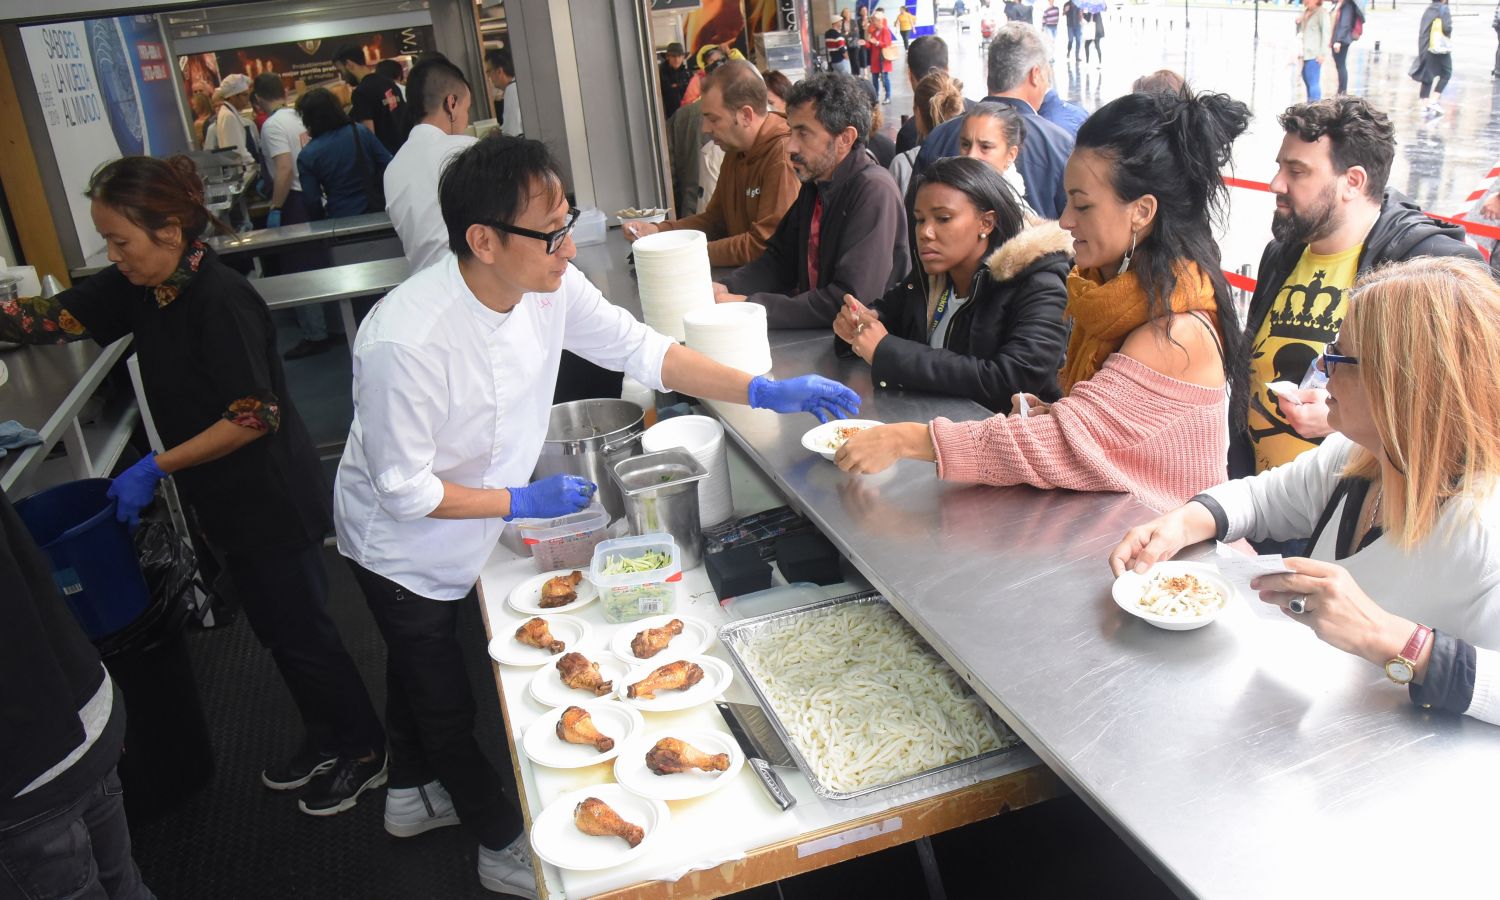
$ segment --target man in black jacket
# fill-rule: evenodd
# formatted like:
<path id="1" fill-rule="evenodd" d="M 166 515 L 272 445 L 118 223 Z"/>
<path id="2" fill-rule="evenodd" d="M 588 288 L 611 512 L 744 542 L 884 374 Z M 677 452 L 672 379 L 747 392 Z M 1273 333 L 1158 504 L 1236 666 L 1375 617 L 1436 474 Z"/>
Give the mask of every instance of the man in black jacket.
<path id="1" fill-rule="evenodd" d="M 51 566 L 4 495 L 0 492 L 0 896 L 106 896 L 114 900 L 150 900 L 153 896 L 143 883 L 130 851 L 130 839 L 117 770 L 125 729 L 125 705 L 94 648 L 71 615 L 53 581 Z"/>
<path id="2" fill-rule="evenodd" d="M 829 328 L 848 294 L 858 297 L 881 297 L 905 276 L 909 262 L 903 201 L 894 179 L 865 149 L 873 113 L 864 87 L 852 75 L 824 73 L 795 84 L 786 101 L 790 136 L 786 148 L 803 188 L 759 258 L 737 270 L 714 288 L 717 302 L 751 301 L 765 305 L 771 328 Z"/>
<path id="3" fill-rule="evenodd" d="M 1404 196 L 1386 186 L 1396 143 L 1389 117 L 1360 97 L 1342 96 L 1289 107 L 1278 119 L 1286 133 L 1277 157 L 1278 171 L 1270 186 L 1277 198 L 1272 227 L 1274 239 L 1263 252 L 1246 326 L 1251 345 L 1251 396 L 1247 432 L 1235 435 L 1230 448 L 1230 477 L 1242 477 L 1289 462 L 1328 435 L 1326 389 L 1274 389 L 1272 383 L 1299 383 L 1313 360 L 1336 338 L 1347 309 L 1346 294 L 1359 275 L 1381 264 L 1424 256 L 1461 256 L 1479 260 L 1479 253 L 1464 242 L 1463 229 L 1432 220 Z"/>

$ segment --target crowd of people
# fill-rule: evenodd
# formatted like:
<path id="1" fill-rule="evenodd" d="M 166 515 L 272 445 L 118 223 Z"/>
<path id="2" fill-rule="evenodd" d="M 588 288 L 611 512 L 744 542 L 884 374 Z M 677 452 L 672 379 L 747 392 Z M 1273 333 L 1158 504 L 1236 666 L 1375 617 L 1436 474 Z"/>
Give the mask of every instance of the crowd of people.
<path id="1" fill-rule="evenodd" d="M 941 480 L 1130 494 L 1161 515 L 1125 534 L 1106 562 L 1117 573 L 1145 568 L 1202 539 L 1242 540 L 1287 557 L 1290 573 L 1260 578 L 1259 594 L 1337 648 L 1376 663 L 1419 704 L 1499 724 L 1500 555 L 1500 442 L 1500 287 L 1460 229 L 1431 219 L 1388 184 L 1396 142 L 1388 116 L 1367 100 L 1344 95 L 1294 104 L 1281 114 L 1271 233 L 1246 318 L 1236 313 L 1214 236 L 1227 208 L 1223 171 L 1252 114 L 1230 95 L 1196 92 L 1169 70 L 1142 76 L 1135 90 L 1087 113 L 1056 95 L 1048 46 L 1031 23 L 1002 25 L 988 45 L 986 97 L 966 100 L 940 37 L 916 37 L 906 48 L 917 113 L 888 170 L 870 150 L 880 108 L 871 49 L 885 57 L 879 9 L 865 21 L 839 21 L 826 40 L 836 70 L 779 86 L 722 46 L 705 46 L 691 75 L 680 44 L 668 46 L 660 80 L 674 133 L 692 128 L 722 150 L 722 164 L 701 214 L 627 228 L 625 237 L 687 227 L 707 233 L 717 303 L 761 303 L 771 328 L 822 329 L 878 389 L 909 389 L 970 399 L 994 412 L 982 420 L 882 424 L 853 435 L 834 457 L 846 473 L 877 473 L 903 458 L 932 461 Z M 416 64 L 403 88 L 341 51 L 337 62 L 358 84 L 350 112 L 328 91 L 307 91 L 292 110 L 271 80 L 227 87 L 268 113 L 260 131 L 282 219 L 368 210 L 376 183 L 414 273 L 365 318 L 353 347 L 355 416 L 331 495 L 287 386 L 265 302 L 201 240 L 219 222 L 203 207 L 203 185 L 188 159 L 121 158 L 97 172 L 87 193 L 112 266 L 59 296 L 0 303 L 0 339 L 35 343 L 134 336 L 145 392 L 165 448 L 128 467 L 110 487 L 123 518 L 137 517 L 169 474 L 226 567 L 254 630 L 275 661 L 305 725 L 301 744 L 260 773 L 268 789 L 296 792 L 303 813 L 334 816 L 385 784 L 385 830 L 402 838 L 461 823 L 478 842 L 478 880 L 490 890 L 537 896 L 520 810 L 474 739 L 475 703 L 462 665 L 456 612 L 508 521 L 582 509 L 597 486 L 565 474 L 532 483 L 563 349 L 658 389 L 826 419 L 857 413 L 860 396 L 818 375 L 776 381 L 726 368 L 648 328 L 611 303 L 573 266 L 575 210 L 545 144 L 517 136 L 465 134 L 475 97 L 460 68 L 435 55 Z M 30 666 L 25 650 L 51 642 L 65 658 L 0 730 L 0 824 L 36 855 L 72 822 L 100 835 L 84 868 L 112 897 L 150 897 L 132 863 L 113 769 L 122 713 L 107 673 L 55 613 L 0 629 L 0 665 Z M 387 644 L 387 707 L 383 726 L 327 612 L 322 540 L 331 527 Z M 45 562 L 0 502 L 0 574 L 39 607 L 57 605 Z M 395 136 L 381 122 L 405 108 L 406 124 Z M 490 65 L 513 85 L 508 58 Z"/>

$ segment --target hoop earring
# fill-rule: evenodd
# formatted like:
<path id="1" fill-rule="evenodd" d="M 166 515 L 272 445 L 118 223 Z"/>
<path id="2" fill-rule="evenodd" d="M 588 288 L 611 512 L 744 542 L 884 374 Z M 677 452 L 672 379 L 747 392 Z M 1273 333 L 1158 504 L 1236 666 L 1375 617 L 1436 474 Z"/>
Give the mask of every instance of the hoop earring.
<path id="1" fill-rule="evenodd" d="M 1115 274 L 1118 276 L 1124 274 L 1128 269 L 1136 249 L 1137 232 L 1132 228 L 1132 237 L 1130 250 L 1124 256 Z"/>

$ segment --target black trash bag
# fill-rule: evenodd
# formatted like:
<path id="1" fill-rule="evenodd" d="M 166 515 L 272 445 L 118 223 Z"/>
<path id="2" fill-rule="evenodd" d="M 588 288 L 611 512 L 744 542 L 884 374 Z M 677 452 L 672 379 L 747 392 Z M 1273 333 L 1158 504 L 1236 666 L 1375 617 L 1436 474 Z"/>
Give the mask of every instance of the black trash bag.
<path id="1" fill-rule="evenodd" d="M 176 532 L 165 518 L 143 518 L 133 537 L 134 542 L 151 599 L 153 604 L 164 600 L 174 604 L 193 587 L 197 574 L 197 559 L 192 549 Z"/>

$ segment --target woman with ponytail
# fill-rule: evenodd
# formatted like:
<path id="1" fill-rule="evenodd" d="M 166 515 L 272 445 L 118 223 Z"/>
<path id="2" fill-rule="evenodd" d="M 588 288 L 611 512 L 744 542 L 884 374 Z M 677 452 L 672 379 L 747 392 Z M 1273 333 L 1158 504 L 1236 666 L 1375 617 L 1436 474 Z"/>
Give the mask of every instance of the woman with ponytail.
<path id="1" fill-rule="evenodd" d="M 915 146 L 897 155 L 888 167 L 899 185 L 903 197 L 908 193 L 915 160 L 927 135 L 938 125 L 964 114 L 963 84 L 945 71 L 935 70 L 922 78 L 915 87 L 913 98 L 913 117 L 918 140 Z"/>
<path id="2" fill-rule="evenodd" d="M 879 426 L 853 436 L 835 458 L 845 471 L 878 472 L 904 457 L 936 461 L 941 478 L 1000 485 L 1024 483 L 1043 488 L 1128 492 L 1157 510 L 1171 509 L 1202 490 L 1225 480 L 1230 425 L 1244 422 L 1245 340 L 1234 314 L 1212 233 L 1227 192 L 1219 170 L 1229 162 L 1232 143 L 1249 126 L 1249 108 L 1223 94 L 1128 94 L 1101 108 L 1082 126 L 1064 178 L 1069 201 L 1059 224 L 1071 233 L 1076 265 L 1068 276 L 1066 316 L 1072 329 L 1059 381 L 1062 398 L 1049 406 L 1027 395 L 1017 396 L 1012 414 L 979 421 Z"/>
<path id="3" fill-rule="evenodd" d="M 206 542 L 222 556 L 225 569 L 258 639 L 270 650 L 302 716 L 307 733 L 302 750 L 264 770 L 261 781 L 272 790 L 292 790 L 312 782 L 299 803 L 304 812 L 324 816 L 352 807 L 359 791 L 385 782 L 385 735 L 356 668 L 325 609 L 326 585 L 321 546 L 331 526 L 331 493 L 322 476 L 317 452 L 287 390 L 269 310 L 250 282 L 223 263 L 201 238 L 209 225 L 228 231 L 204 206 L 203 185 L 190 158 L 125 157 L 96 171 L 87 190 L 94 222 L 113 265 L 55 297 L 0 301 L 0 339 L 40 344 L 91 338 L 102 345 L 132 336 L 147 404 L 165 450 L 149 453 L 114 479 L 109 491 L 119 520 L 135 526 L 161 480 L 171 474 L 180 497 L 189 506 Z"/>

